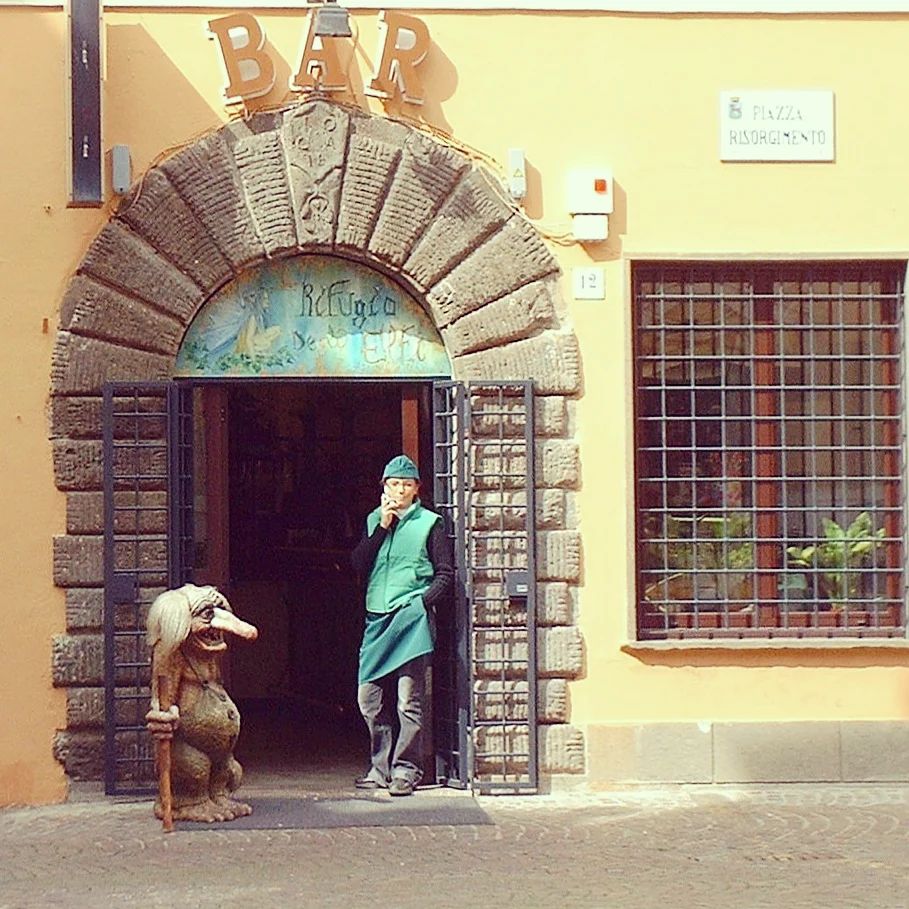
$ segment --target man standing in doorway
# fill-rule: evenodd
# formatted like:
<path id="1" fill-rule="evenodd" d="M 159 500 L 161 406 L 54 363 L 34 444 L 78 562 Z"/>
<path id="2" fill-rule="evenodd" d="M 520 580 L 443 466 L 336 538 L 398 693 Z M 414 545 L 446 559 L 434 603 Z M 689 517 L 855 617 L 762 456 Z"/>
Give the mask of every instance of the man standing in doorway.
<path id="1" fill-rule="evenodd" d="M 422 747 L 423 705 L 427 666 L 434 648 L 434 612 L 453 584 L 453 557 L 441 516 L 423 507 L 418 499 L 419 473 L 416 464 L 404 454 L 394 457 L 383 470 L 381 504 L 367 516 L 365 534 L 351 555 L 354 567 L 366 583 L 366 623 L 359 657 L 358 704 L 370 734 L 371 764 L 365 775 L 355 781 L 358 788 L 387 788 L 392 796 L 410 796 L 422 777 Z M 397 709 L 397 737 L 394 722 L 395 705 Z"/>

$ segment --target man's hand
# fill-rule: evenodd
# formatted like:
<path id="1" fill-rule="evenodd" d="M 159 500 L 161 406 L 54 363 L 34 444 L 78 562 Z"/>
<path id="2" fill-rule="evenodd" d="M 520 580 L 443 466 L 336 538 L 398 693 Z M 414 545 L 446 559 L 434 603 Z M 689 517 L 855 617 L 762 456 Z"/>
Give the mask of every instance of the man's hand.
<path id="1" fill-rule="evenodd" d="M 387 530 L 396 516 L 395 511 L 394 504 L 390 498 L 383 493 L 381 500 L 380 526 Z"/>
<path id="2" fill-rule="evenodd" d="M 179 725 L 179 706 L 175 704 L 167 711 L 151 709 L 145 716 L 148 730 L 156 740 L 170 740 Z"/>

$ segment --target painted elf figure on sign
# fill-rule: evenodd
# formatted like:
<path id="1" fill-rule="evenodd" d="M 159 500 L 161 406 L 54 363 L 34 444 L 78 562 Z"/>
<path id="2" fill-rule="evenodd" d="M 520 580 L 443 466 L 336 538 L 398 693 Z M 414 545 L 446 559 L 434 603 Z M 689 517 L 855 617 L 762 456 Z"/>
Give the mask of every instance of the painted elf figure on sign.
<path id="1" fill-rule="evenodd" d="M 423 507 L 418 497 L 420 477 L 417 467 L 407 455 L 398 455 L 383 470 L 381 504 L 367 516 L 365 533 L 352 554 L 353 566 L 366 581 L 364 634 L 359 656 L 358 703 L 370 735 L 370 768 L 354 784 L 359 788 L 387 788 L 392 796 L 410 796 L 422 778 L 423 705 L 427 666 L 434 647 L 434 612 L 453 584 L 453 557 L 441 516 Z"/>

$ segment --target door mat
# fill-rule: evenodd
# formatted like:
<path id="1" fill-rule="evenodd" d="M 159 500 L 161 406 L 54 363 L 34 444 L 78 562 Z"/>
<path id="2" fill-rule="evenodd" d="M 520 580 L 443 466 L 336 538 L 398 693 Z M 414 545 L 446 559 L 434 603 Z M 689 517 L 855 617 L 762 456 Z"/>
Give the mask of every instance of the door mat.
<path id="1" fill-rule="evenodd" d="M 255 797 L 246 799 L 253 808 L 252 815 L 225 822 L 207 824 L 177 822 L 176 827 L 183 830 L 272 830 L 315 829 L 357 827 L 491 825 L 494 821 L 468 796 L 434 796 L 417 794 L 404 798 L 352 798 L 334 799 L 271 797 Z"/>

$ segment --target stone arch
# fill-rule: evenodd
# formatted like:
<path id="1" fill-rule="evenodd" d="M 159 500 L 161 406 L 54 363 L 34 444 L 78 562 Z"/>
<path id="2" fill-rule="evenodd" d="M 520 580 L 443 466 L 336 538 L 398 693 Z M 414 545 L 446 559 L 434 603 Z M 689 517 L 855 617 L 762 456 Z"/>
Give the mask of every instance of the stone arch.
<path id="1" fill-rule="evenodd" d="M 67 495 L 67 533 L 54 539 L 54 583 L 66 589 L 67 632 L 54 640 L 54 684 L 68 688 L 68 727 L 57 736 L 56 752 L 73 778 L 100 778 L 103 701 L 103 536 L 101 453 L 101 389 L 104 382 L 169 378 L 183 334 L 203 302 L 245 269 L 271 258 L 321 251 L 353 258 L 393 276 L 422 300 L 442 336 L 458 379 L 534 379 L 536 401 L 538 524 L 540 719 L 545 772 L 583 771 L 583 740 L 569 721 L 567 681 L 582 671 L 581 639 L 575 623 L 575 586 L 580 578 L 580 538 L 574 525 L 573 491 L 579 483 L 578 447 L 573 438 L 573 399 L 581 390 L 578 342 L 566 322 L 559 289 L 560 267 L 535 230 L 467 156 L 417 129 L 318 99 L 228 124 L 151 168 L 124 198 L 118 210 L 91 245 L 65 293 L 52 361 L 50 423 L 56 486 Z"/>

